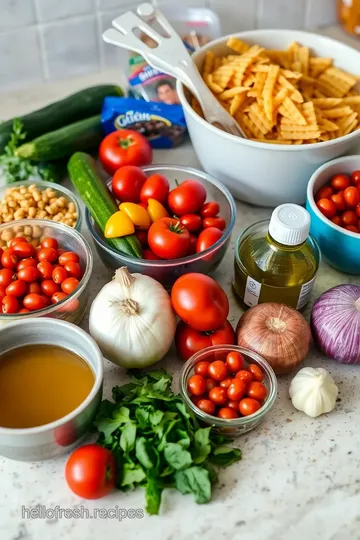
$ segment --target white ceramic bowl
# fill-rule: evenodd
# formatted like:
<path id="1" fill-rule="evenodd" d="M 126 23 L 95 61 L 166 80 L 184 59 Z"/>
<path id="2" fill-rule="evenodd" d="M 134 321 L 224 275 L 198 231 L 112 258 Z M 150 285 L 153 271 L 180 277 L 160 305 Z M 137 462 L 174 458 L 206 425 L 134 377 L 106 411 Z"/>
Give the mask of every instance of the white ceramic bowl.
<path id="1" fill-rule="evenodd" d="M 345 154 L 360 142 L 360 130 L 331 141 L 302 145 L 276 145 L 247 140 L 228 134 L 209 124 L 193 110 L 187 98 L 188 93 L 178 80 L 177 89 L 184 112 L 190 136 L 196 153 L 205 171 L 224 183 L 235 197 L 243 201 L 260 206 L 275 206 L 288 202 L 300 204 L 305 203 L 307 183 L 316 169 L 325 162 Z M 271 49 L 285 49 L 294 41 L 310 47 L 315 55 L 333 58 L 336 66 L 356 75 L 360 72 L 360 52 L 334 40 L 318 35 L 305 32 L 285 30 L 255 30 L 236 34 L 235 36 L 251 44 L 258 44 Z M 201 68 L 205 54 L 209 49 L 217 55 L 225 55 L 231 52 L 226 46 L 228 36 L 209 43 L 193 55 L 194 62 Z"/>

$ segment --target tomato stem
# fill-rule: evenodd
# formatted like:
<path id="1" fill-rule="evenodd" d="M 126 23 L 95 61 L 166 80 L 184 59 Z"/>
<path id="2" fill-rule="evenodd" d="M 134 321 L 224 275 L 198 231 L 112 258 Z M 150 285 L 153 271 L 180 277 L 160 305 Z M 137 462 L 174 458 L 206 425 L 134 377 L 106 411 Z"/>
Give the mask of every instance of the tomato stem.
<path id="1" fill-rule="evenodd" d="M 118 142 L 119 146 L 123 149 L 127 149 L 128 148 L 134 144 L 134 142 L 131 136 L 130 135 L 125 138 L 119 137 Z"/>

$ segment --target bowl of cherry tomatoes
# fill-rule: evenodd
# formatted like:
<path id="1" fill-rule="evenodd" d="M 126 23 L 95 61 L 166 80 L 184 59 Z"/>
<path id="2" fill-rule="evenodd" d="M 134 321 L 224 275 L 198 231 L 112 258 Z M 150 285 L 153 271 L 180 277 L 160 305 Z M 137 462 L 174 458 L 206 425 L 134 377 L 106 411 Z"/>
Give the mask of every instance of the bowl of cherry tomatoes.
<path id="1" fill-rule="evenodd" d="M 24 219 L 0 225 L 0 327 L 8 323 L 35 317 L 46 316 L 78 324 L 83 317 L 89 303 L 89 282 L 93 265 L 92 253 L 88 242 L 78 231 L 64 224 L 38 219 Z"/>
<path id="2" fill-rule="evenodd" d="M 89 211 L 86 211 L 86 222 L 98 253 L 105 265 L 112 270 L 126 265 L 131 273 L 142 273 L 154 278 L 169 289 L 181 275 L 191 272 L 210 274 L 216 269 L 222 260 L 229 244 L 236 217 L 236 207 L 233 197 L 224 185 L 204 172 L 189 167 L 174 165 L 153 165 L 135 169 L 130 176 L 126 167 L 119 169 L 109 181 L 108 186 L 119 204 L 119 208 L 129 210 L 127 203 L 130 200 L 133 207 L 140 205 L 147 210 L 151 218 L 151 224 L 149 228 L 136 227 L 135 233 L 142 245 L 142 258 L 134 258 L 118 251 L 107 244 L 103 235 L 94 223 Z M 138 182 L 138 193 L 134 193 L 134 184 Z"/>
<path id="3" fill-rule="evenodd" d="M 198 352 L 184 363 L 180 376 L 180 392 L 185 403 L 201 423 L 213 426 L 223 433 L 232 436 L 243 434 L 257 427 L 273 407 L 277 394 L 277 381 L 275 373 L 269 363 L 256 353 L 244 348 L 234 345 L 210 346 Z"/>
<path id="4" fill-rule="evenodd" d="M 311 216 L 311 234 L 317 241 L 324 257 L 330 265 L 342 272 L 359 275 L 360 271 L 360 155 L 343 156 L 328 162 L 318 169 L 311 178 L 308 185 L 306 207 Z"/>

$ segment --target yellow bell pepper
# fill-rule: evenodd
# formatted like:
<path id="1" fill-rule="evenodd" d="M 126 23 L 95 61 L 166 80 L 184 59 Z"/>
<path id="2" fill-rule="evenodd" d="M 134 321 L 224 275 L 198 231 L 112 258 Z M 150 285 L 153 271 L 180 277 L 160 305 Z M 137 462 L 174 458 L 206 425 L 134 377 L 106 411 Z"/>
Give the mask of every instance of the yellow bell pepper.
<path id="1" fill-rule="evenodd" d="M 149 229 L 151 222 L 150 216 L 146 209 L 141 205 L 130 202 L 125 202 L 120 204 L 119 209 L 127 215 L 134 225 L 140 229 L 145 230 Z"/>
<path id="2" fill-rule="evenodd" d="M 135 232 L 135 226 L 126 213 L 121 211 L 117 211 L 109 218 L 105 226 L 104 234 L 105 238 L 116 238 L 132 234 Z"/>
<path id="3" fill-rule="evenodd" d="M 163 205 L 158 201 L 155 199 L 149 198 L 148 201 L 148 212 L 153 223 L 154 222 L 165 217 L 169 217 L 169 215 L 167 211 Z"/>

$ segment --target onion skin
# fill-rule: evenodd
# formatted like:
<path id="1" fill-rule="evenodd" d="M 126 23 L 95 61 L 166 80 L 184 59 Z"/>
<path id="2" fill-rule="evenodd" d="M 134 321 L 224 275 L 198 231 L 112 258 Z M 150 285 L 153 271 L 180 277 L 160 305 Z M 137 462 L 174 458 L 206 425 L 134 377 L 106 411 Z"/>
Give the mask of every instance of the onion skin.
<path id="1" fill-rule="evenodd" d="M 253 307 L 243 314 L 238 323 L 236 331 L 238 345 L 256 352 L 269 362 L 277 375 L 285 374 L 294 370 L 306 357 L 309 351 L 311 340 L 311 332 L 308 323 L 300 313 L 287 305 L 275 303 L 264 303 Z"/>
<path id="2" fill-rule="evenodd" d="M 328 357 L 343 363 L 352 364 L 360 363 L 360 285 L 340 285 L 330 289 L 320 296 L 313 306 L 310 322 L 314 340 L 319 349 Z"/>

